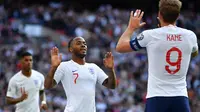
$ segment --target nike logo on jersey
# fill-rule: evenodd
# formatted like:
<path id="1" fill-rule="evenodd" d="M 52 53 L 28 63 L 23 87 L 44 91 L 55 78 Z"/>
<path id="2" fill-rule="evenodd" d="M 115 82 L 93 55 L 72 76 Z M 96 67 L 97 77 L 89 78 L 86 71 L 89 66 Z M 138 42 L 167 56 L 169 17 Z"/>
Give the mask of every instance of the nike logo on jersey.
<path id="1" fill-rule="evenodd" d="M 76 72 L 78 70 L 72 70 L 72 72 Z"/>
<path id="2" fill-rule="evenodd" d="M 179 34 L 167 34 L 167 41 L 183 41 L 181 39 L 181 35 Z"/>

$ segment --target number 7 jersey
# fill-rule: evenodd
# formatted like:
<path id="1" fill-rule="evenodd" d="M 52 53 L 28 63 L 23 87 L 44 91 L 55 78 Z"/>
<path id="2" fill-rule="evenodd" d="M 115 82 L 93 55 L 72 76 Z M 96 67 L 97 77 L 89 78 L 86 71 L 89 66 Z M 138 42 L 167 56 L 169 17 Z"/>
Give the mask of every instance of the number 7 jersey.
<path id="1" fill-rule="evenodd" d="M 167 26 L 150 30 L 143 31 L 142 33 L 138 35 L 136 39 L 130 41 L 130 45 L 132 49 L 137 50 L 142 49 L 140 48 L 146 47 L 147 51 L 148 59 L 148 79 L 147 98 L 158 96 L 184 96 L 188 97 L 187 93 L 186 76 L 188 69 L 191 57 L 191 53 L 192 53 L 198 50 L 197 40 L 196 36 L 192 31 L 181 28 L 174 26 L 170 25 L 168 26 Z"/>

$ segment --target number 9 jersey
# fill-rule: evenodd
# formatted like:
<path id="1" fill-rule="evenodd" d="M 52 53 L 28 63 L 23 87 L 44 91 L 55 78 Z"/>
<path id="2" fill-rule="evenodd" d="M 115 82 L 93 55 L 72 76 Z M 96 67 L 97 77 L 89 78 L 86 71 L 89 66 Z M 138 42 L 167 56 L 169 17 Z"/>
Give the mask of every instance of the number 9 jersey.
<path id="1" fill-rule="evenodd" d="M 166 26 L 159 28 L 144 31 L 140 34 L 134 39 L 130 41 L 130 45 L 132 49 L 136 51 L 145 47 L 146 47 L 147 51 L 148 59 L 148 79 L 147 98 L 158 96 L 184 96 L 188 97 L 187 93 L 186 76 L 188 69 L 191 57 L 191 54 L 197 51 L 198 51 L 197 39 L 195 34 L 192 31 L 181 28 L 171 25 L 167 26 Z"/>

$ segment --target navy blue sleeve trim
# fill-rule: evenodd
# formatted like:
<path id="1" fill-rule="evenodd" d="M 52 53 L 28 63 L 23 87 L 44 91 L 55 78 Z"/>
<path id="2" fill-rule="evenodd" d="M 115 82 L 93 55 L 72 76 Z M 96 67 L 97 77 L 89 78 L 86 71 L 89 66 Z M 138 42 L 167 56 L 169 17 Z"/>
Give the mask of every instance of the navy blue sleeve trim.
<path id="1" fill-rule="evenodd" d="M 132 40 L 131 39 L 130 44 L 131 48 L 135 51 L 137 51 L 143 48 L 139 45 L 137 38 L 136 38 Z"/>

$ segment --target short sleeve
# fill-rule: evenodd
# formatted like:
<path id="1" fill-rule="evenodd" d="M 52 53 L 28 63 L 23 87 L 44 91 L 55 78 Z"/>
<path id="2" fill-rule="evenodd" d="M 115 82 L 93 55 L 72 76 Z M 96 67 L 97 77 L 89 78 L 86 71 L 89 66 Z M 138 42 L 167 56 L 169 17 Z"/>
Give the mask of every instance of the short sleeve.
<path id="1" fill-rule="evenodd" d="M 146 30 L 148 31 L 144 31 L 138 35 L 137 36 L 137 37 L 131 40 L 130 43 L 131 48 L 135 51 L 137 51 L 147 46 L 148 44 L 151 40 L 150 35 L 149 37 L 150 30 Z"/>
<path id="2" fill-rule="evenodd" d="M 40 90 L 44 90 L 44 75 L 41 74 L 41 81 Z"/>
<path id="3" fill-rule="evenodd" d="M 16 93 L 16 86 L 13 80 L 11 79 L 9 82 L 8 88 L 7 91 L 7 95 L 5 96 L 10 97 L 15 97 Z"/>
<path id="4" fill-rule="evenodd" d="M 94 63 L 97 75 L 97 82 L 102 85 L 102 84 L 108 77 L 104 71 L 95 64 Z"/>
<path id="5" fill-rule="evenodd" d="M 196 52 L 197 50 L 198 52 L 198 47 L 197 38 L 195 34 L 195 33 L 192 32 L 192 36 L 191 34 L 192 38 L 191 36 L 192 40 L 192 45 L 193 45 L 192 49 L 192 53 Z"/>
<path id="6" fill-rule="evenodd" d="M 63 80 L 64 72 L 64 68 L 62 62 L 58 67 L 54 75 L 54 80 L 55 80 L 57 84 L 61 81 L 62 78 Z"/>

